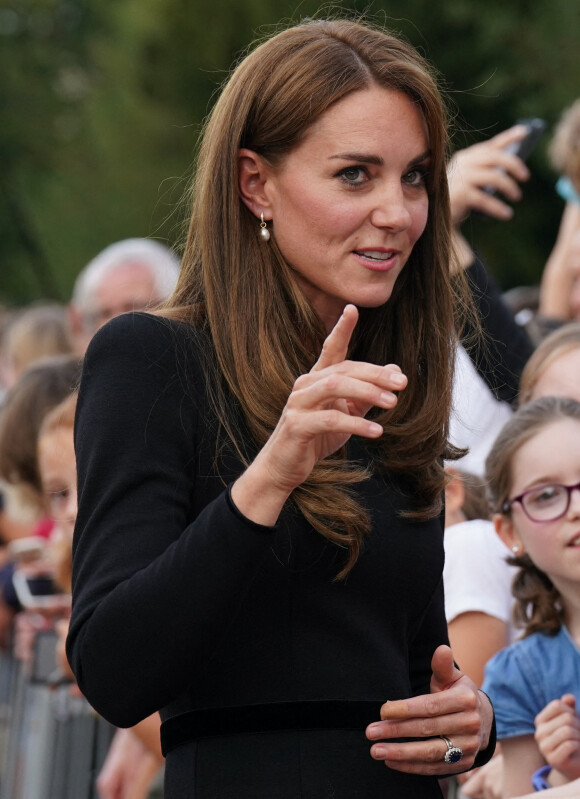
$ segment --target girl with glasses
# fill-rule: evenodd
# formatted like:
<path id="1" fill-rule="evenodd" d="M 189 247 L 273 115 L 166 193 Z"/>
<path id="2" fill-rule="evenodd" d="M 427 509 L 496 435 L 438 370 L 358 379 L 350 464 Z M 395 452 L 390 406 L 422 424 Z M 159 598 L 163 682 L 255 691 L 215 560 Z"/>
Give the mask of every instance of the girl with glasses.
<path id="1" fill-rule="evenodd" d="M 513 553 L 510 562 L 520 567 L 512 587 L 516 603 L 516 623 L 524 628 L 523 638 L 496 655 L 488 664 L 483 689 L 491 696 L 496 712 L 498 739 L 502 741 L 503 765 L 503 797 L 515 797 L 530 791 L 532 776 L 548 785 L 559 785 L 580 776 L 580 721 L 575 710 L 580 692 L 580 404 L 570 399 L 543 397 L 523 406 L 504 427 L 488 456 L 486 468 L 496 531 Z"/>

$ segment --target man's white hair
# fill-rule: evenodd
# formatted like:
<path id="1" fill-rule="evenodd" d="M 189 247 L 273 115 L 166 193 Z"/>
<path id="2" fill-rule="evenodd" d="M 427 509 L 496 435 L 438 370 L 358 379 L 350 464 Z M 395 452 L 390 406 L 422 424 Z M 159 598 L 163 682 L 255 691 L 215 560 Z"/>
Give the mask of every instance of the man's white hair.
<path id="1" fill-rule="evenodd" d="M 112 271 L 131 263 L 137 263 L 148 268 L 153 278 L 158 300 L 165 300 L 176 287 L 180 266 L 179 260 L 169 248 L 153 239 L 141 238 L 130 238 L 111 244 L 103 250 L 84 267 L 77 277 L 73 289 L 71 303 L 82 312 L 91 312 L 95 305 L 95 295 L 104 277 Z"/>

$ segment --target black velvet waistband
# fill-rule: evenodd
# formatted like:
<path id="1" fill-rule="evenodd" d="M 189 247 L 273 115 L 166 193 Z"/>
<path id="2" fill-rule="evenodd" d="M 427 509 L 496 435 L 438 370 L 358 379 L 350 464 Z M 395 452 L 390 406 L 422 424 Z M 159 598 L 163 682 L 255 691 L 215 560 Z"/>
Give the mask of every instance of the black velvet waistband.
<path id="1" fill-rule="evenodd" d="M 322 700 L 318 701 L 302 701 L 235 707 L 198 709 L 168 719 L 161 725 L 161 742 L 164 755 L 183 744 L 197 739 L 210 737 L 291 730 L 354 729 L 363 731 L 370 723 L 380 720 L 381 702 L 363 701 Z"/>

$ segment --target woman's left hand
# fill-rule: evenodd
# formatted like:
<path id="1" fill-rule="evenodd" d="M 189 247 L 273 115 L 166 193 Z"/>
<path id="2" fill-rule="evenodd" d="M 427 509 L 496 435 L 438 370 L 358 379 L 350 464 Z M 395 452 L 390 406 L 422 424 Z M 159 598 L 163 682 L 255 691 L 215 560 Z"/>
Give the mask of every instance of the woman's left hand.
<path id="1" fill-rule="evenodd" d="M 446 775 L 465 771 L 471 767 L 479 751 L 487 747 L 493 722 L 493 710 L 488 698 L 480 691 L 472 680 L 455 667 L 451 650 L 448 646 L 441 645 L 435 652 L 432 659 L 431 693 L 402 700 L 388 701 L 381 708 L 381 721 L 369 725 L 365 733 L 370 740 L 377 741 L 371 748 L 372 758 L 384 761 L 387 766 L 397 771 L 428 775 Z M 461 749 L 462 757 L 455 763 L 445 762 L 448 745 L 440 736 L 444 736 L 455 747 Z M 400 738 L 422 739 L 402 742 L 395 740 Z"/>

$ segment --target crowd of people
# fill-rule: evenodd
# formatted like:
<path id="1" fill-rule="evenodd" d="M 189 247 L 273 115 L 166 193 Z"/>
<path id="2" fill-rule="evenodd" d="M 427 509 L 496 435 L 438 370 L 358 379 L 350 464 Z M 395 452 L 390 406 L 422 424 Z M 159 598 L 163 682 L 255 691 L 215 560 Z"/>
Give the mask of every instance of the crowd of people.
<path id="1" fill-rule="evenodd" d="M 580 414 L 580 99 L 567 108 L 549 140 L 563 221 L 533 299 L 523 312 L 472 248 L 461 226 L 475 212 L 507 225 L 531 172 L 511 148 L 527 134 L 521 124 L 448 157 L 446 122 L 440 94 L 428 64 L 411 47 L 381 30 L 346 20 L 301 22 L 270 38 L 241 61 L 226 84 L 204 129 L 193 189 L 192 222 L 181 265 L 170 250 L 153 240 L 128 239 L 109 246 L 79 272 L 68 307 L 53 303 L 3 311 L 0 347 L 0 646 L 26 661 L 36 632 L 50 625 L 59 631 L 59 672 L 117 729 L 97 783 L 100 799 L 144 799 L 158 791 L 165 770 L 165 799 L 274 799 L 406 796 L 422 799 L 456 791 L 472 799 L 523 797 L 540 788 L 556 798 L 580 794 Z"/>
<path id="2" fill-rule="evenodd" d="M 26 664 L 33 656 L 33 642 L 38 632 L 53 628 L 59 635 L 57 679 L 71 681 L 71 690 L 78 691 L 64 651 L 70 608 L 72 573 L 72 539 L 77 510 L 76 463 L 73 434 L 76 399 L 84 352 L 93 334 L 111 318 L 125 312 L 156 308 L 175 288 L 179 271 L 179 261 L 167 247 L 151 239 L 128 239 L 108 246 L 80 271 L 68 307 L 43 303 L 7 313 L 0 351 L 3 396 L 0 408 L 0 475 L 2 563 L 0 574 L 0 639 L 4 648 Z M 159 741 L 159 723 L 155 717 L 131 729 L 116 732 L 97 784 L 102 799 L 145 796 L 161 770 L 162 758 Z"/>

